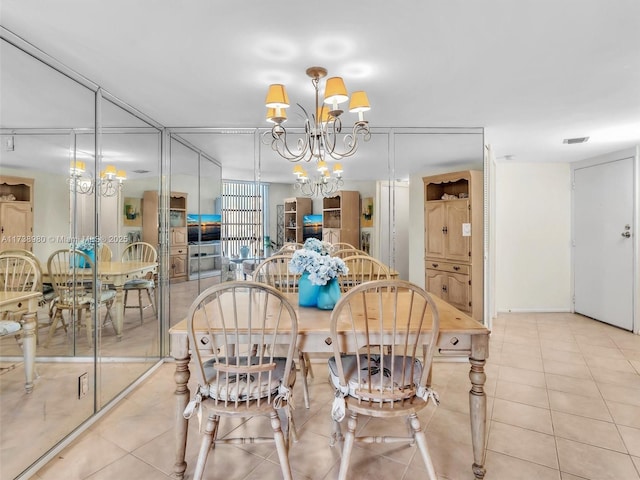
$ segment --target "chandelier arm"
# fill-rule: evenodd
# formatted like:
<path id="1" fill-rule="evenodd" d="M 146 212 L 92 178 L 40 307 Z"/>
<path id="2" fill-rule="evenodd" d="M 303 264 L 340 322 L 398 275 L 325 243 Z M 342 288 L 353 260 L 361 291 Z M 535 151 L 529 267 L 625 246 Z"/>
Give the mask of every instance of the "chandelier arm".
<path id="1" fill-rule="evenodd" d="M 265 132 L 262 137 L 266 138 L 267 133 L 271 133 L 271 140 L 265 141 L 266 145 L 270 143 L 272 149 L 278 153 L 282 157 L 291 162 L 297 162 L 302 160 L 309 161 L 311 158 L 309 141 L 310 135 L 305 133 L 304 137 L 298 139 L 296 149 L 298 153 L 296 153 L 289 147 L 286 129 L 279 125 L 273 125 L 271 132 Z M 305 131 L 307 129 L 305 125 Z"/>
<path id="2" fill-rule="evenodd" d="M 344 151 L 338 151 L 336 147 L 337 139 L 337 129 L 326 135 L 326 138 L 332 137 L 329 146 L 326 150 L 327 154 L 333 159 L 338 160 L 351 156 L 355 154 L 359 146 L 358 138 L 361 137 L 363 141 L 369 141 L 371 137 L 368 122 L 364 121 L 355 123 L 352 129 L 352 132 L 343 136 L 342 141 L 344 147 Z"/>

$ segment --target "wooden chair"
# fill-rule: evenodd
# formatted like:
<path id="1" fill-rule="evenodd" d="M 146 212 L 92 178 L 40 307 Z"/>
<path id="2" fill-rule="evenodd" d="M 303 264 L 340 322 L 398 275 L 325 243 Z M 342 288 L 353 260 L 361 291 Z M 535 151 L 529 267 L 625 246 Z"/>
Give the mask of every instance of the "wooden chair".
<path id="1" fill-rule="evenodd" d="M 349 243 L 345 242 L 337 242 L 332 244 L 332 254 L 340 250 L 350 250 L 348 249 L 355 250 L 359 250 L 358 248 Z"/>
<path id="2" fill-rule="evenodd" d="M 439 331 L 439 317 L 437 309 L 428 293 L 416 285 L 402 280 L 379 280 L 358 285 L 341 297 L 331 314 L 330 327 L 334 355 L 329 361 L 330 381 L 337 390 L 332 410 L 334 425 L 332 445 L 340 434 L 339 422 L 349 412 L 338 479 L 343 480 L 347 478 L 351 453 L 355 442 L 364 444 L 405 442 L 417 445 L 431 480 L 438 480 L 428 450 L 426 438 L 417 414 L 428 405 L 429 398 L 438 403 L 437 395 L 427 384 Z M 405 420 L 410 428 L 406 437 L 371 436 L 356 436 L 359 416 Z M 386 352 L 388 344 L 391 348 L 390 354 Z"/>
<path id="3" fill-rule="evenodd" d="M 4 291 L 19 292 L 29 292 L 42 291 L 42 285 L 41 270 L 38 265 L 37 260 L 33 260 L 32 255 L 24 255 L 20 253 L 10 253 L 5 251 L 0 254 L 0 290 Z M 0 321 L 0 337 L 4 336 L 13 335 L 16 339 L 19 345 L 23 329 L 22 318 L 26 310 L 22 311 L 14 312 L 9 316 L 3 317 Z M 37 328 L 35 329 L 36 340 L 37 342 Z"/>
<path id="4" fill-rule="evenodd" d="M 255 269 L 253 273 L 253 280 L 257 282 L 264 283 L 271 286 L 284 293 L 294 293 L 298 292 L 298 283 L 300 275 L 289 272 L 288 264 L 291 259 L 290 255 L 273 255 L 260 263 Z M 308 355 L 302 352 L 298 352 L 298 356 L 303 382 L 303 395 L 306 408 L 310 408 L 310 401 L 307 378 L 307 374 L 313 376 Z"/>
<path id="5" fill-rule="evenodd" d="M 280 292 L 270 286 L 250 281 L 237 281 L 218 284 L 203 291 L 190 306 L 187 316 L 187 329 L 198 386 L 194 400 L 185 408 L 184 417 L 189 418 L 196 410 L 203 409 L 204 428 L 202 441 L 193 479 L 198 480 L 202 478 L 207 457 L 220 444 L 241 444 L 275 442 L 283 479 L 292 479 L 288 455 L 289 437 L 294 434 L 289 408 L 290 395 L 295 381 L 295 367 L 293 358 L 297 337 L 297 318 L 293 307 Z M 269 418 L 274 437 L 242 438 L 218 438 L 220 417 L 245 418 L 264 415 Z M 246 426 L 235 430 L 243 435 L 247 430 Z M 275 356 L 278 351 L 284 351 L 284 356 Z"/>
<path id="6" fill-rule="evenodd" d="M 344 257 L 343 260 L 349 270 L 347 274 L 340 275 L 339 279 L 342 292 L 346 292 L 350 289 L 365 282 L 375 280 L 383 280 L 390 279 L 390 272 L 388 267 L 383 263 L 375 258 L 368 255 L 355 254 L 355 255 Z"/>
<path id="7" fill-rule="evenodd" d="M 359 255 L 364 255 L 369 256 L 369 254 L 365 251 L 353 248 L 345 248 L 343 249 L 335 250 L 332 254 L 332 256 L 335 256 L 343 259 L 348 256 Z"/>
<path id="8" fill-rule="evenodd" d="M 304 246 L 302 243 L 294 242 L 286 242 L 276 253 L 275 251 L 274 255 L 290 255 L 294 252 L 299 249 L 304 248 Z"/>
<path id="9" fill-rule="evenodd" d="M 79 327 L 84 324 L 89 346 L 93 343 L 93 333 L 91 313 L 95 306 L 95 297 L 98 301 L 98 308 L 103 305 L 107 308 L 103 324 L 108 320 L 113 321 L 110 311 L 115 297 L 115 290 L 103 289 L 101 285 L 93 282 L 95 265 L 89 256 L 82 251 L 65 249 L 53 252 L 47 261 L 48 271 L 55 293 L 53 304 L 54 313 L 45 347 L 49 345 L 55 333 L 59 322 L 61 322 L 66 333 L 68 328 L 62 313 L 67 310 L 71 315 L 70 324 Z"/>
<path id="10" fill-rule="evenodd" d="M 154 275 L 151 271 L 145 278 L 135 279 L 125 282 L 123 287 L 124 291 L 124 310 L 134 308 L 139 310 L 141 325 L 143 322 L 143 314 L 145 309 L 151 307 L 156 316 L 157 312 L 154 299 L 155 295 L 155 284 Z M 130 262 L 134 261 L 141 262 L 157 262 L 157 251 L 151 244 L 144 242 L 136 242 L 127 246 L 123 252 L 121 259 L 122 262 Z M 127 302 L 129 292 L 137 292 L 138 301 L 138 305 L 128 305 Z M 149 303 L 143 306 L 142 297 L 143 290 L 147 295 Z"/>

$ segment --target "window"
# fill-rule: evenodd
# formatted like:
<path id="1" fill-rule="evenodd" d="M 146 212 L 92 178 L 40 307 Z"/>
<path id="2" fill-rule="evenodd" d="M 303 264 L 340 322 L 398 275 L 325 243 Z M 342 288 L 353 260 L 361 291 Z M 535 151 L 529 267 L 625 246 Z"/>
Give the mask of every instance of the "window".
<path id="1" fill-rule="evenodd" d="M 263 239 L 266 234 L 269 222 L 268 215 L 268 184 L 261 183 L 224 180 L 223 185 L 221 210 L 222 216 L 222 235 L 221 235 L 223 255 L 230 256 L 239 256 L 241 247 L 249 246 L 249 256 L 259 257 L 263 249 Z"/>

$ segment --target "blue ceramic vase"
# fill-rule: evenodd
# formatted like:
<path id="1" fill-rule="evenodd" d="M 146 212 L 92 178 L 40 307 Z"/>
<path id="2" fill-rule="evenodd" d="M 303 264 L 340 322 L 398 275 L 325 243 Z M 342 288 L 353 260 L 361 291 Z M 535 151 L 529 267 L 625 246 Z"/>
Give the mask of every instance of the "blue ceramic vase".
<path id="1" fill-rule="evenodd" d="M 325 310 L 332 310 L 339 299 L 341 295 L 340 285 L 337 278 L 332 278 L 334 279 L 329 280 L 326 285 L 320 285 L 317 297 L 317 308 Z"/>
<path id="2" fill-rule="evenodd" d="M 306 307 L 315 307 L 317 304 L 317 299 L 320 286 L 314 284 L 310 281 L 308 272 L 304 272 L 301 276 L 298 281 L 298 292 L 299 306 Z"/>
<path id="3" fill-rule="evenodd" d="M 80 268 L 89 268 L 91 265 L 86 262 L 84 257 L 82 257 L 78 255 L 77 257 L 78 263 L 77 267 Z M 95 250 L 89 250 L 79 249 L 79 251 L 85 253 L 91 260 L 95 265 Z"/>

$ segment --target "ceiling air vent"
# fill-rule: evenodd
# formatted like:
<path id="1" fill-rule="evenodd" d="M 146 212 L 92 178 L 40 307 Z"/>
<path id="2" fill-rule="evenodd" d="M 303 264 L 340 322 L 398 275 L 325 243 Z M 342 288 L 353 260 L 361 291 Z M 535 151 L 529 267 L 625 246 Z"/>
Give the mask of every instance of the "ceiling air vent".
<path id="1" fill-rule="evenodd" d="M 584 143 L 588 141 L 590 137 L 578 137 L 574 138 L 568 138 L 563 140 L 564 145 L 565 144 L 575 144 Z"/>
<path id="2" fill-rule="evenodd" d="M 143 174 L 151 172 L 148 170 L 139 169 L 137 170 L 133 170 L 134 173 Z"/>

